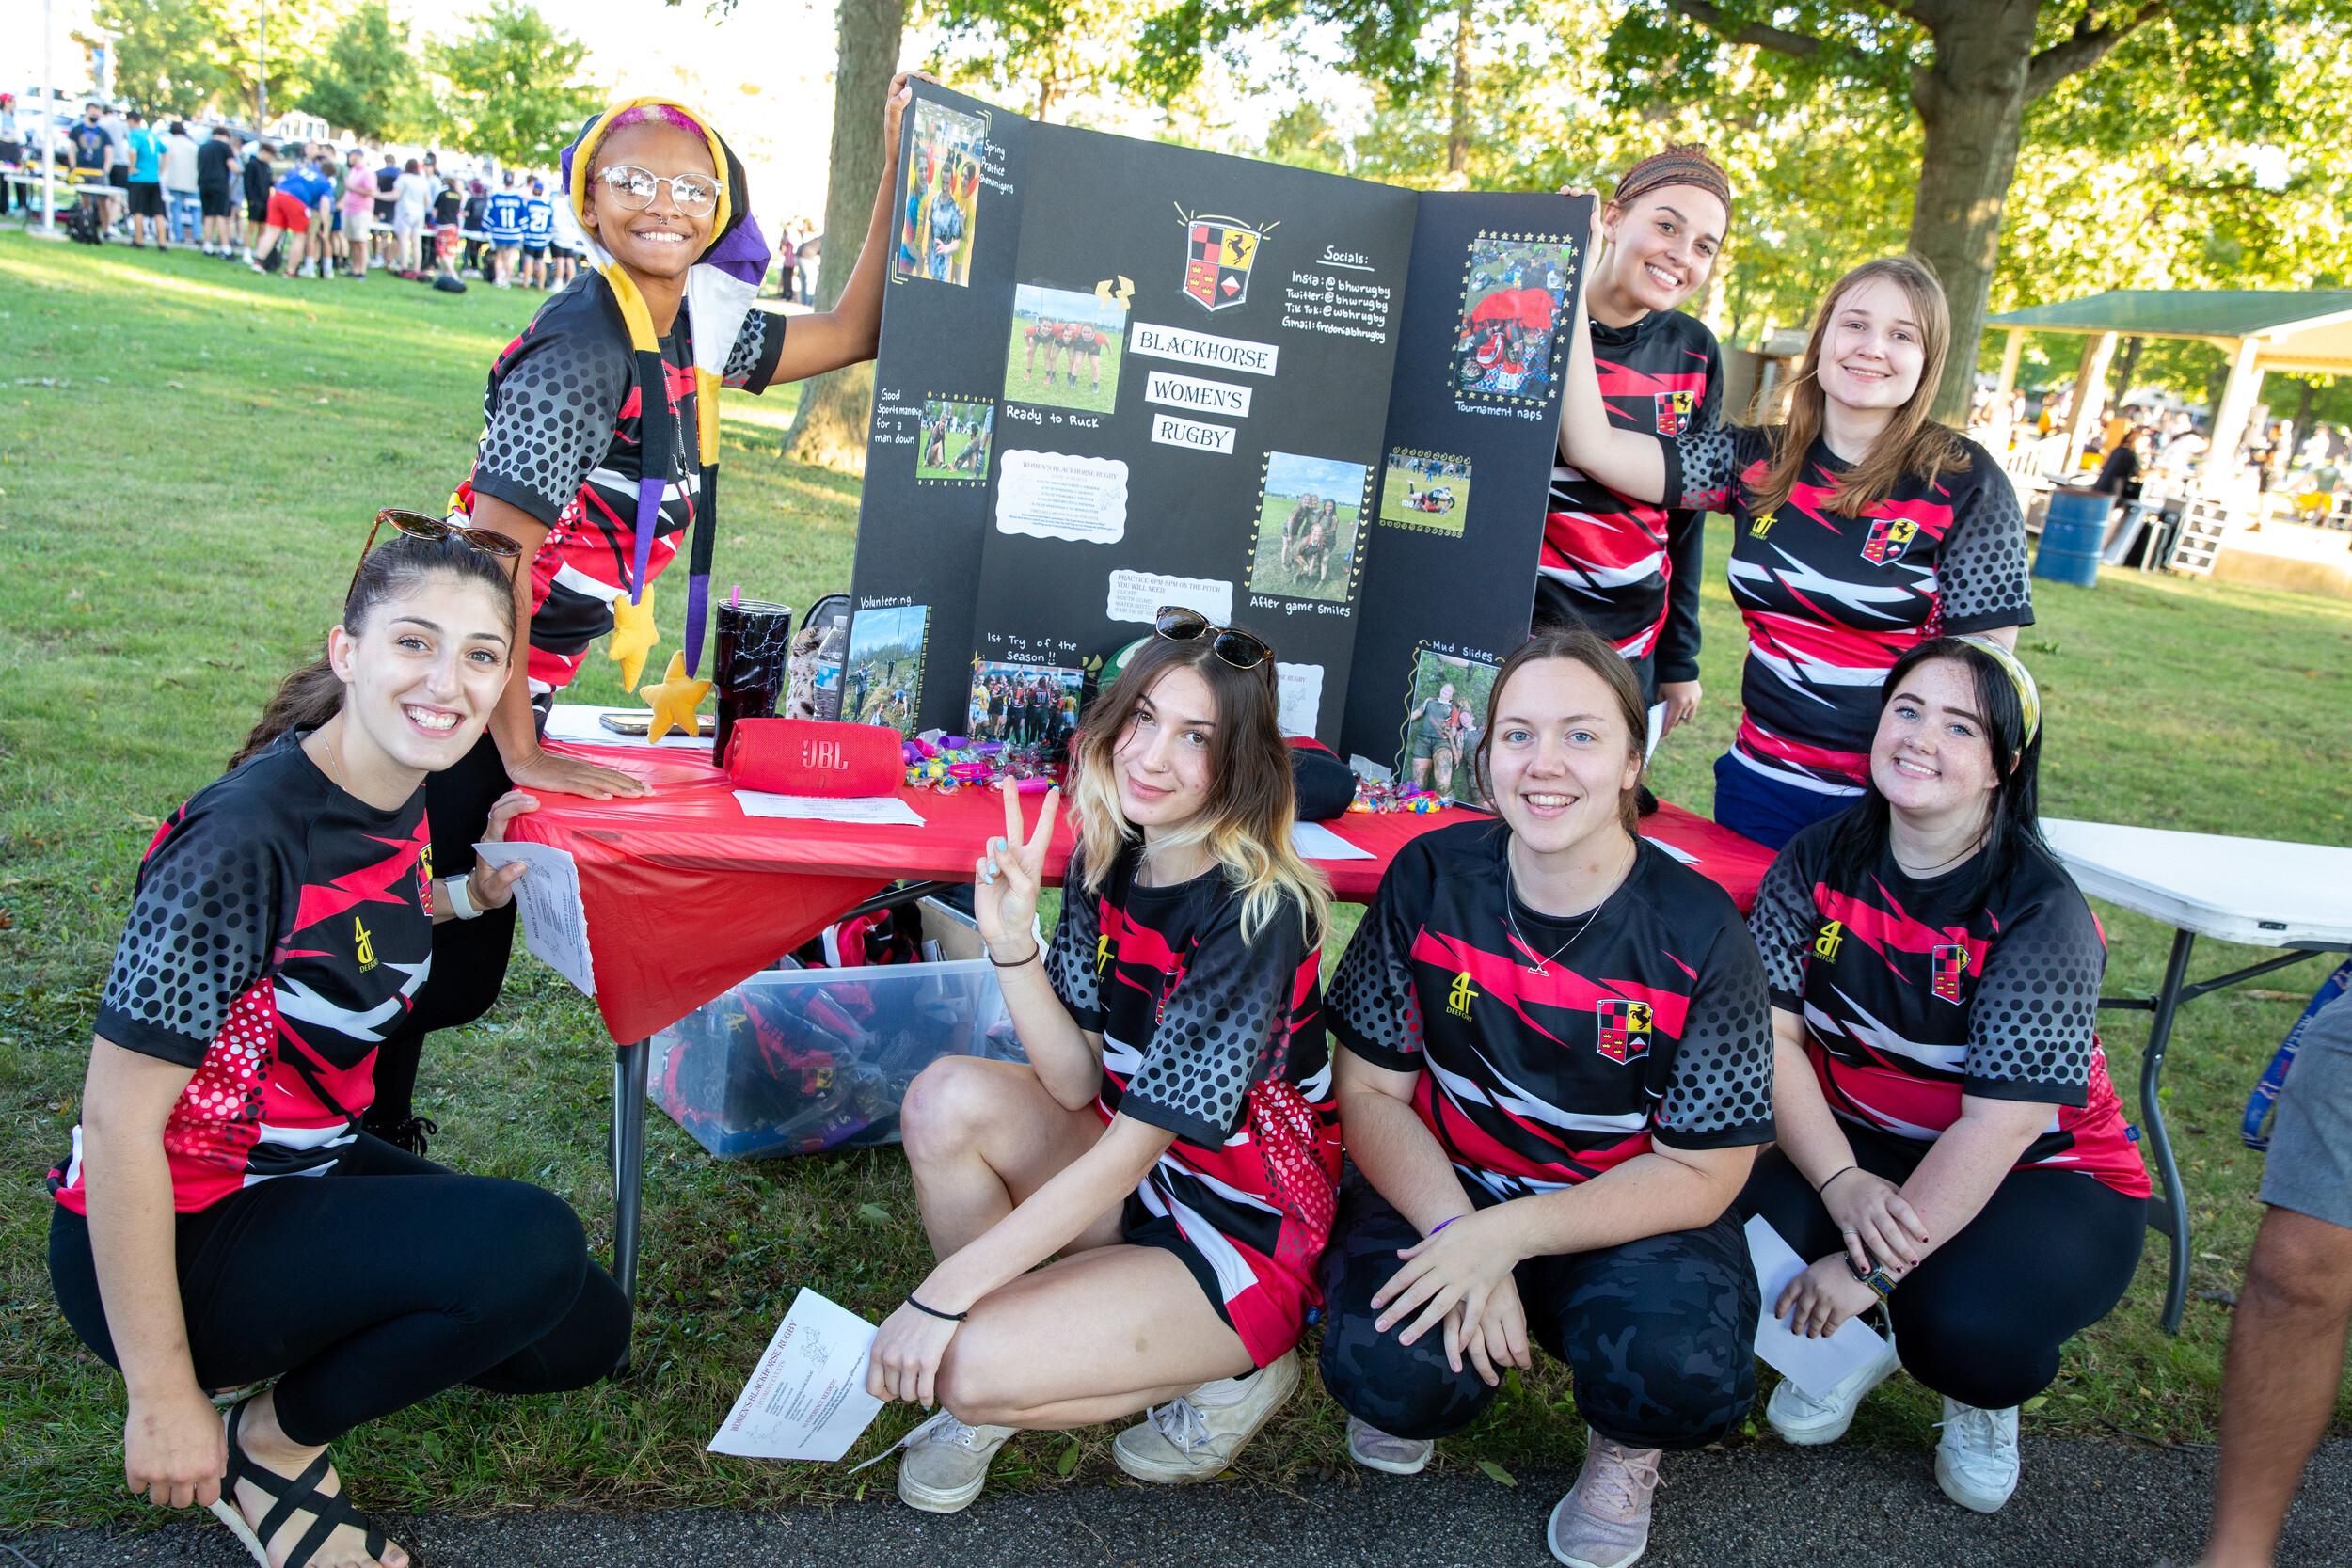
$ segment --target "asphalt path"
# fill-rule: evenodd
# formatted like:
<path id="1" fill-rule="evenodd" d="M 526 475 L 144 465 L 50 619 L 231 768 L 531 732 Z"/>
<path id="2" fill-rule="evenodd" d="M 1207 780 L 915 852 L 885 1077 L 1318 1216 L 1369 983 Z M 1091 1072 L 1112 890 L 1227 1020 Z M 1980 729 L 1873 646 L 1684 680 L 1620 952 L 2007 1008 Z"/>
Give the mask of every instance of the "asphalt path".
<path id="1" fill-rule="evenodd" d="M 1509 1488 L 1470 1470 L 1402 1480 L 1355 1471 L 1285 1490 L 1237 1481 L 1198 1488 L 1085 1487 L 987 1495 L 962 1514 L 942 1519 L 904 1510 L 889 1494 L 859 1504 L 758 1513 L 710 1510 L 623 1514 L 567 1510 L 479 1517 L 388 1515 L 380 1522 L 428 1568 L 1182 1568 L 1186 1565 L 1348 1568 L 1510 1568 L 1550 1563 L 1542 1537 L 1549 1512 L 1574 1474 L 1558 1467 L 1527 1471 Z M 1645 1568 L 1719 1568 L 1729 1564 L 2060 1568 L 2185 1568 L 2202 1539 L 2214 1457 L 2211 1451 L 2026 1438 L 2024 1486 L 2000 1514 L 1980 1517 L 1952 1505 L 1934 1485 L 1928 1450 L 1847 1447 L 1804 1451 L 1767 1443 L 1735 1451 L 1669 1457 Z M 248 1568 L 249 1560 L 210 1518 L 142 1531 L 65 1531 L 15 1539 L 0 1568 Z M 2296 1565 L 2352 1564 L 2352 1440 L 2328 1444 L 2307 1476 L 2279 1561 Z"/>

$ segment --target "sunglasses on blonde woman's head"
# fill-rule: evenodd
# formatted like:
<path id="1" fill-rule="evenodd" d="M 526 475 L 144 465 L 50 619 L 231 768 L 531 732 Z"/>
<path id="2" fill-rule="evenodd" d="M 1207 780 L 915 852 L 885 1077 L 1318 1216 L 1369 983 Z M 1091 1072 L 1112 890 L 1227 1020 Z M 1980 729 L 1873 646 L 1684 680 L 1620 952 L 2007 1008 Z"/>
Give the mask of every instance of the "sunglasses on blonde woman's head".
<path id="1" fill-rule="evenodd" d="M 715 210 L 722 188 L 715 178 L 693 173 L 660 177 L 639 166 L 623 165 L 607 166 L 596 176 L 604 184 L 612 200 L 624 211 L 641 211 L 650 206 L 660 184 L 669 184 L 675 210 L 687 216 L 702 216 Z"/>
<path id="2" fill-rule="evenodd" d="M 1216 657 L 1232 667 L 1246 671 L 1259 668 L 1274 657 L 1271 648 L 1250 633 L 1214 626 L 1197 610 L 1180 607 L 1162 607 L 1155 611 L 1154 627 L 1155 635 L 1167 641 L 1188 641 L 1206 636 L 1214 637 L 1213 649 Z"/>
<path id="3" fill-rule="evenodd" d="M 508 562 L 518 560 L 524 552 L 520 544 L 509 535 L 404 509 L 389 508 L 379 511 L 361 551 L 360 562 L 346 591 L 347 599 L 381 527 L 389 524 L 405 535 L 436 544 L 453 536 L 481 552 Z"/>

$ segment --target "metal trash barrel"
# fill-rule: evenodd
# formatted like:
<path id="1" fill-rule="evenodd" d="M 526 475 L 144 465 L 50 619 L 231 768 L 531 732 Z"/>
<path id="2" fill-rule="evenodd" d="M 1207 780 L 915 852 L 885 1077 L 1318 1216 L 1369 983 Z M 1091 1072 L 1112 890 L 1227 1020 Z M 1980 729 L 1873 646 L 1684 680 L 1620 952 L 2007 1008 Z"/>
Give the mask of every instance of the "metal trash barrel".
<path id="1" fill-rule="evenodd" d="M 2114 499 L 2106 493 L 2062 485 L 2052 492 L 2031 575 L 2036 578 L 2087 587 L 2095 587 L 2106 529 Z"/>

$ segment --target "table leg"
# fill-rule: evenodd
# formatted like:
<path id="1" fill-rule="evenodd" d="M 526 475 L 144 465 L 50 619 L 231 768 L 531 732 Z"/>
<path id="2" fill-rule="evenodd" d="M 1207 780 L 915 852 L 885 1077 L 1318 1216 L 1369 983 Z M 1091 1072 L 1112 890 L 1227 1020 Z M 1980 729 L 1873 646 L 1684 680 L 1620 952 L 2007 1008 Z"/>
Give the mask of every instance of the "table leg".
<path id="1" fill-rule="evenodd" d="M 2170 1245 L 2169 1284 L 2161 1323 L 2167 1335 L 2179 1334 L 2189 1279 L 2190 1227 L 2185 1196 L 2169 1137 L 2160 1098 L 2161 1071 L 2194 941 L 2193 932 L 2177 929 L 2161 993 L 2157 997 L 2140 1074 L 2141 1126 L 2151 1144 L 2163 1190 L 2152 1203 L 2150 1227 L 2168 1232 Z"/>
<path id="2" fill-rule="evenodd" d="M 612 1155 L 614 1200 L 612 1273 L 628 1303 L 633 1322 L 639 1251 L 650 1038 L 616 1047 L 613 1085 Z M 627 1353 L 614 1371 L 617 1376 L 629 1369 L 630 1358 Z"/>

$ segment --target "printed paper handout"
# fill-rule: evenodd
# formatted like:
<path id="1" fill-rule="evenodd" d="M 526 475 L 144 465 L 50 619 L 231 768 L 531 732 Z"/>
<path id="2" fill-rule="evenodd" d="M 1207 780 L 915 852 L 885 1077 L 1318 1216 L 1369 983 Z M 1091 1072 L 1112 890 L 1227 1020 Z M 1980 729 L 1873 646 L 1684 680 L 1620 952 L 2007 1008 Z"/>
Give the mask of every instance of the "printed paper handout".
<path id="1" fill-rule="evenodd" d="M 874 1325 L 804 1287 L 795 1299 L 707 1450 L 744 1457 L 837 1462 L 865 1432 L 885 1402 L 866 1392 L 868 1352 L 879 1331 Z"/>
<path id="2" fill-rule="evenodd" d="M 494 868 L 520 862 L 531 867 L 513 888 L 529 951 L 558 971 L 585 995 L 596 995 L 596 982 L 577 863 L 570 852 L 528 840 L 475 844 L 477 862 Z"/>
<path id="3" fill-rule="evenodd" d="M 898 796 L 824 798 L 793 796 L 741 789 L 731 792 L 747 816 L 801 819 L 875 825 L 924 826 L 924 818 Z"/>
<path id="4" fill-rule="evenodd" d="M 1762 1215 L 1752 1217 L 1745 1227 L 1753 1263 L 1763 1294 L 1756 1347 L 1756 1354 L 1810 1398 L 1820 1399 L 1838 1384 L 1869 1364 L 1884 1350 L 1885 1341 L 1859 1319 L 1848 1319 L 1831 1337 L 1809 1338 L 1791 1332 L 1788 1319 L 1772 1316 L 1779 1294 L 1807 1266 Z"/>

